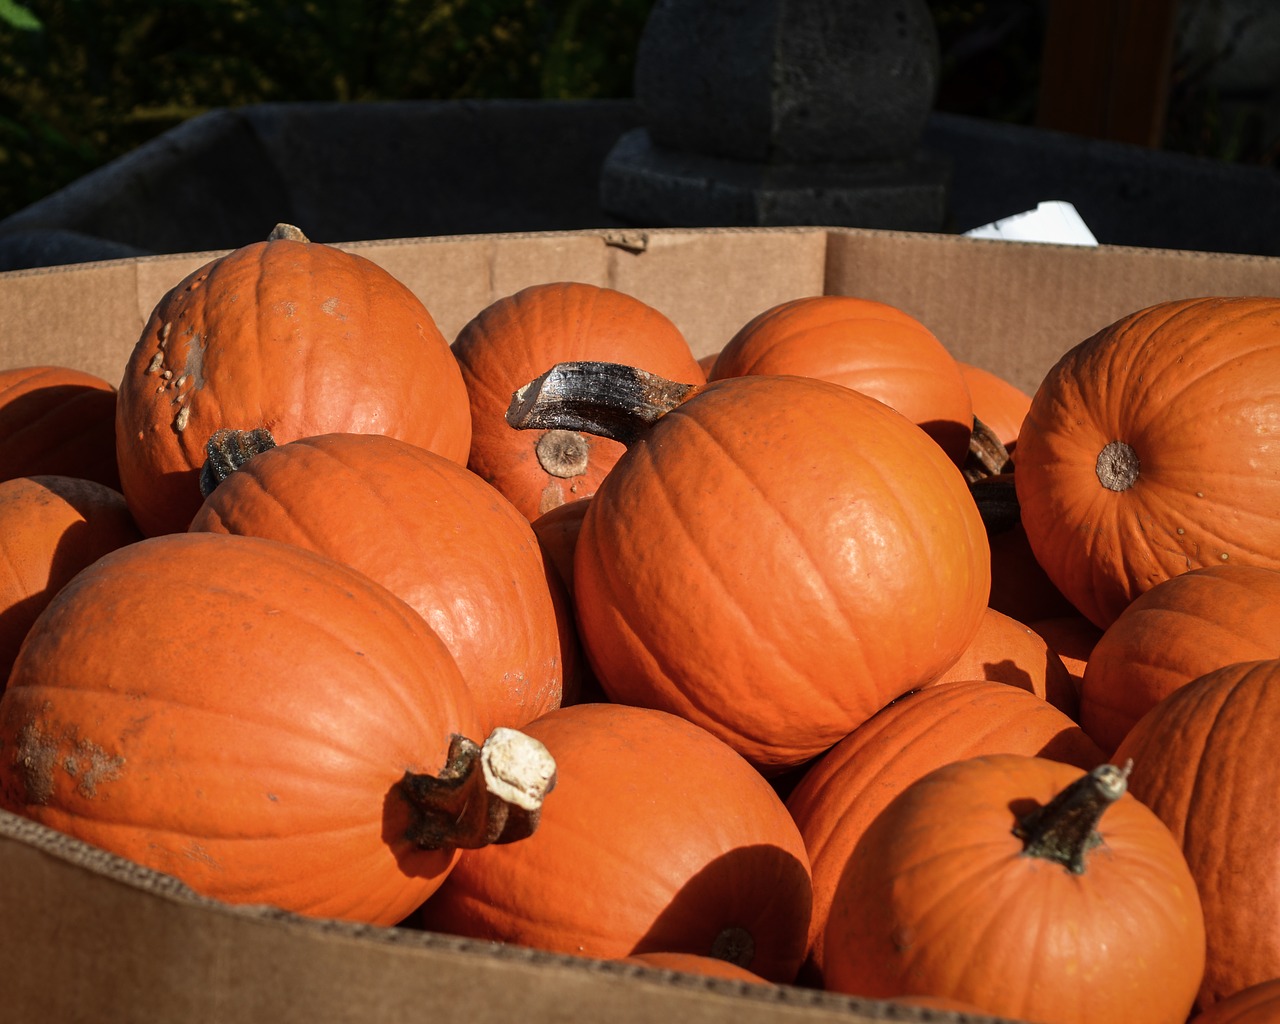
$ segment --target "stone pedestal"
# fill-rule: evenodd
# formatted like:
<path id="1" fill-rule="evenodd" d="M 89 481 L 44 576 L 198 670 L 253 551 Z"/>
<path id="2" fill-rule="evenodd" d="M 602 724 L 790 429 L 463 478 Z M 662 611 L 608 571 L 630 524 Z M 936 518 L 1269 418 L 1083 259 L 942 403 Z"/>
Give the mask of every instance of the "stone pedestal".
<path id="1" fill-rule="evenodd" d="M 600 184 L 602 209 L 633 223 L 651 226 L 824 224 L 924 230 L 940 230 L 946 217 L 948 163 L 921 151 L 920 140 L 935 97 L 939 43 L 925 0 L 657 0 L 637 50 L 635 92 L 645 125 L 623 136 L 604 161 Z"/>

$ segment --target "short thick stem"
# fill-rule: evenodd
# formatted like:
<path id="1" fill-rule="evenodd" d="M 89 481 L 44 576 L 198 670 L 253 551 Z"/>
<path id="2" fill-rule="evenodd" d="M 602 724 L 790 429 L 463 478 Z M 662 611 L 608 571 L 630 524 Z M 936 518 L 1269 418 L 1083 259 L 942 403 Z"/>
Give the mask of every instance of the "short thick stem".
<path id="1" fill-rule="evenodd" d="M 543 802 L 556 783 L 556 765 L 550 753 L 538 740 L 516 730 L 502 727 L 495 729 L 481 747 L 463 736 L 453 736 L 446 764 L 437 776 L 406 772 L 400 783 L 400 791 L 413 809 L 414 817 L 406 837 L 426 849 L 456 848 L 469 849 L 511 842 L 531 836 L 537 827 Z"/>
<path id="2" fill-rule="evenodd" d="M 970 483 L 1007 472 L 1011 467 L 1011 459 L 1007 448 L 991 428 L 975 416 L 970 437 L 969 449 L 961 471 Z"/>
<path id="3" fill-rule="evenodd" d="M 1126 792 L 1128 776 L 1132 765 L 1130 761 L 1122 768 L 1108 764 L 1101 765 L 1075 781 L 1046 804 L 1020 818 L 1014 828 L 1014 835 L 1024 840 L 1024 855 L 1038 857 L 1058 863 L 1077 875 L 1085 872 L 1085 855 L 1102 841 L 1096 829 L 1103 813 Z"/>
<path id="4" fill-rule="evenodd" d="M 638 439 L 661 417 L 683 403 L 699 389 L 699 385 L 674 382 L 635 367 L 596 361 L 559 363 L 515 392 L 506 414 L 507 423 L 514 428 L 577 431 L 611 439 L 629 445 Z"/>
<path id="5" fill-rule="evenodd" d="M 206 459 L 200 475 L 199 484 L 202 497 L 207 497 L 223 481 L 252 458 L 276 446 L 273 435 L 264 427 L 248 430 L 222 428 L 212 435 L 206 445 Z"/>

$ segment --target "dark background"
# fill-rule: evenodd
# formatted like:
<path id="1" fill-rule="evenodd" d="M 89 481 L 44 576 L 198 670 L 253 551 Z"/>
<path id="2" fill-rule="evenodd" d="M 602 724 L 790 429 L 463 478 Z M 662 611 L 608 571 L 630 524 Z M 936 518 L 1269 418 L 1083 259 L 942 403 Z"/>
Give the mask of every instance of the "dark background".
<path id="1" fill-rule="evenodd" d="M 346 102 L 415 99 L 602 99 L 630 97 L 635 48 L 653 0 L 457 0 L 425 3 L 406 0 L 331 0 L 322 3 L 251 0 L 0 0 L 0 220 L 194 115 L 213 108 L 272 101 L 331 100 Z M 935 109 L 1014 123 L 1035 123 L 1051 0 L 930 0 L 943 58 Z M 1231 38 L 1191 39 L 1199 29 L 1182 17 L 1167 80 L 1168 91 L 1159 148 L 1225 161 L 1276 167 L 1280 152 L 1275 86 L 1231 83 L 1220 72 L 1238 58 L 1250 27 L 1246 17 Z M 1180 8 L 1219 0 L 1180 0 Z"/>

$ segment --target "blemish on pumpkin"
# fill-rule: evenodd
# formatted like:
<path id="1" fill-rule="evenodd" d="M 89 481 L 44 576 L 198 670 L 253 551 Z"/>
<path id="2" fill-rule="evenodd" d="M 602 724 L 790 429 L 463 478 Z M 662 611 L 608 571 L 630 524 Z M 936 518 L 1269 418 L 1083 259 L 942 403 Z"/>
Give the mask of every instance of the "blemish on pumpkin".
<path id="1" fill-rule="evenodd" d="M 1229 560 L 1229 554 L 1225 552 L 1220 554 L 1220 558 L 1223 562 Z"/>
<path id="2" fill-rule="evenodd" d="M 559 485 L 552 481 L 545 487 L 540 496 L 539 503 L 539 512 L 544 513 L 565 503 L 563 492 Z"/>
<path id="3" fill-rule="evenodd" d="M 48 803 L 53 791 L 53 775 L 57 760 L 57 745 L 54 739 L 44 734 L 36 722 L 29 722 L 19 731 L 15 763 L 26 793 L 26 803 L 41 805 Z"/>
<path id="4" fill-rule="evenodd" d="M 162 349 L 167 345 L 169 334 L 171 333 L 172 323 L 167 322 L 162 324 L 159 330 L 158 335 L 159 344 Z"/>
<path id="5" fill-rule="evenodd" d="M 167 368 L 161 371 L 161 376 L 167 381 L 171 380 L 173 376 L 173 371 Z"/>
<path id="6" fill-rule="evenodd" d="M 193 841 L 187 845 L 184 852 L 187 857 L 192 860 L 198 861 L 216 869 L 221 867 L 213 858 L 205 847 L 198 842 Z"/>
<path id="7" fill-rule="evenodd" d="M 88 740 L 80 740 L 72 753 L 65 757 L 63 767 L 67 774 L 76 780 L 76 791 L 88 800 L 96 797 L 99 783 L 117 780 L 120 776 L 120 770 L 125 764 L 124 757 L 117 755 L 110 755 L 102 748 Z"/>
<path id="8" fill-rule="evenodd" d="M 175 419 L 174 424 L 176 431 L 181 432 L 186 429 L 190 415 L 190 406 L 183 406 L 179 411 Z"/>
<path id="9" fill-rule="evenodd" d="M 730 926 L 723 929 L 713 941 L 710 952 L 710 956 L 744 967 L 749 967 L 754 957 L 755 951 L 754 940 L 750 932 L 739 926 Z"/>
<path id="10" fill-rule="evenodd" d="M 147 367 L 145 373 L 152 374 L 159 372 L 163 364 L 164 352 L 156 352 Z"/>

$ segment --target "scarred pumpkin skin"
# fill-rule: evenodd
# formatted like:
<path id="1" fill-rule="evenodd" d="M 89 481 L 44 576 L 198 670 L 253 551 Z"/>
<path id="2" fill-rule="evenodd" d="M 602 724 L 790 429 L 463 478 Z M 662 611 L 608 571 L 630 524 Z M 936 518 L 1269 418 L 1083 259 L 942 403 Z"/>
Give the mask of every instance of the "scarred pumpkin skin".
<path id="1" fill-rule="evenodd" d="M 708 378 L 718 380 L 750 374 L 812 376 L 853 388 L 887 404 L 924 429 L 958 466 L 965 458 L 973 425 L 973 404 L 959 365 L 941 341 L 922 322 L 890 304 L 853 296 L 824 295 L 802 297 L 777 304 L 751 319 L 725 344 Z"/>
<path id="2" fill-rule="evenodd" d="M 22 640 L 48 602 L 77 572 L 108 552 L 142 539 L 121 493 L 96 481 L 53 475 L 0 480 L 0 686 L 2 690 Z"/>
<path id="3" fill-rule="evenodd" d="M 1204 1009 L 1248 987 L 1280 976 L 1280 820 L 1276 813 L 1276 793 L 1280 783 L 1275 750 L 1280 728 L 1280 659 L 1246 661 L 1218 668 L 1178 688 L 1143 716 L 1121 743 L 1114 759 L 1133 759 L 1131 792 L 1157 814 L 1179 842 L 1202 895 L 1208 939 L 1208 956 L 1197 1004 Z"/>
<path id="4" fill-rule="evenodd" d="M 498 492 L 460 464 L 414 445 L 384 435 L 339 433 L 299 439 L 256 455 L 215 488 L 193 518 L 190 530 L 263 537 L 295 544 L 352 566 L 393 592 L 417 611 L 448 647 L 468 683 L 480 713 L 482 737 L 498 725 L 516 728 L 561 704 L 563 673 L 557 617 L 538 542 L 528 521 Z"/>
<path id="5" fill-rule="evenodd" d="M 1280 657 L 1280 571 L 1252 566 L 1221 564 L 1187 572 L 1156 585 L 1134 601 L 1098 639 L 1083 675 L 1080 724 L 1105 750 L 1114 751 L 1137 721 L 1161 700 L 1182 685 L 1214 669 L 1230 663 Z"/>
<path id="6" fill-rule="evenodd" d="M 581 637 L 592 667 L 610 699 L 679 713 L 717 734 L 767 774 L 776 774 L 820 754 L 900 694 L 937 676 L 959 656 L 978 630 L 991 584 L 986 532 L 960 472 L 918 427 L 882 403 L 847 387 L 814 378 L 751 375 L 713 382 L 660 419 L 625 454 L 591 500 L 575 550 L 575 591 Z"/>
<path id="7" fill-rule="evenodd" d="M 1028 851 L 1015 829 L 1028 813 L 1043 807 L 1082 777 L 1079 768 L 1043 758 L 1004 754 L 964 759 L 938 768 L 906 788 L 872 822 L 849 860 L 836 892 L 826 935 L 826 982 L 828 989 L 877 999 L 917 994 L 957 999 L 997 1016 L 1054 1024 L 1090 1024 L 1101 1021 L 1165 1024 L 1184 1021 L 1191 1010 L 1205 963 L 1205 924 L 1195 883 L 1172 835 L 1151 810 L 1127 792 L 1106 808 L 1093 831 L 1102 841 L 1084 847 L 1082 872 Z"/>
<path id="8" fill-rule="evenodd" d="M 570 954 L 611 960 L 648 951 L 690 953 L 727 959 L 771 981 L 792 981 L 804 955 L 811 900 L 810 870 L 798 830 L 770 785 L 726 745 L 687 721 L 661 711 L 610 704 L 581 704 L 549 713 L 523 730 L 546 746 L 557 763 L 557 788 L 543 811 L 537 833 L 519 843 L 466 852 L 445 885 L 422 907 L 421 922 L 431 930 Z"/>
<path id="9" fill-rule="evenodd" d="M 1026 690 L 991 680 L 973 679 L 941 683 L 903 696 L 858 728 L 809 767 L 785 801 L 803 836 L 813 872 L 814 910 L 810 931 L 810 948 L 803 975 L 807 983 L 822 987 L 825 929 L 832 899 L 845 863 L 875 816 L 905 787 L 935 768 L 954 761 L 983 754 L 1014 753 L 1051 758 L 1088 770 L 1105 760 L 1101 750 L 1069 717 Z"/>
<path id="10" fill-rule="evenodd" d="M 0 481 L 24 476 L 51 475 L 88 479 L 118 490 L 120 485 L 115 448 L 116 389 L 110 382 L 81 370 L 57 365 L 37 365 L 0 370 Z"/>
<path id="11" fill-rule="evenodd" d="M 470 442 L 470 418 L 465 387 L 455 360 L 426 307 L 406 286 L 371 260 L 330 246 L 284 237 L 244 246 L 197 269 L 166 294 L 153 310 L 125 367 L 117 405 L 116 444 L 122 490 L 141 529 L 148 535 L 185 530 L 202 500 L 197 480 L 210 436 L 218 429 L 268 429 L 278 444 L 330 432 L 378 433 L 396 437 L 465 464 Z"/>
<path id="12" fill-rule="evenodd" d="M 442 642 L 407 604 L 347 566 L 277 541 L 201 533 L 149 538 L 105 555 L 66 584 L 38 619 L 22 648 L 0 705 L 0 802 L 12 811 L 148 867 L 176 876 L 198 892 L 231 903 L 267 903 L 300 913 L 390 925 L 405 917 L 440 884 L 458 856 L 454 849 L 423 850 L 405 838 L 411 807 L 394 789 L 407 770 L 436 773 L 445 765 L 452 733 L 475 736 L 476 713 L 460 673 Z"/>
<path id="13" fill-rule="evenodd" d="M 1280 568 L 1280 461 L 1275 440 L 1280 428 L 1280 395 L 1273 383 L 1280 378 L 1280 298 L 1210 297 L 1164 302 L 1126 316 L 1068 351 L 1042 381 L 1018 438 L 1015 483 L 1029 542 L 1044 571 L 1081 612 L 1102 629 L 1110 625 L 1133 599 L 1161 581 L 1194 568 L 1223 563 Z"/>
<path id="14" fill-rule="evenodd" d="M 558 362 L 588 359 L 634 365 L 669 379 L 702 384 L 706 377 L 679 328 L 663 312 L 624 292 L 581 282 L 554 282 L 531 286 L 491 303 L 462 328 L 452 346 L 467 386 L 473 430 L 468 466 L 503 493 L 530 520 L 563 503 L 591 495 L 625 449 L 616 441 L 574 431 L 520 431 L 509 426 L 504 417 L 514 391 Z"/>

